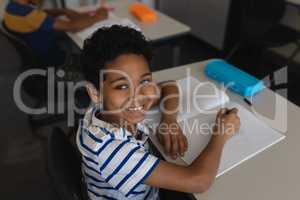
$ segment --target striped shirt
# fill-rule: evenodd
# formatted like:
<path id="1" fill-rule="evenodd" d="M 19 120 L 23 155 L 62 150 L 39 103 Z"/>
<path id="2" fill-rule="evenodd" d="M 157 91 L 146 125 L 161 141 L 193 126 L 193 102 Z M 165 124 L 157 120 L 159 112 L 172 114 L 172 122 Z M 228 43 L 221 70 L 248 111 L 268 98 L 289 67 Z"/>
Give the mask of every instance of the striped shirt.
<path id="1" fill-rule="evenodd" d="M 80 121 L 80 125 L 77 134 L 77 145 L 82 155 L 82 170 L 88 192 L 88 195 L 91 200 L 110 199 L 135 200 L 140 200 L 144 199 L 149 200 L 159 199 L 158 194 L 158 189 L 144 184 L 144 181 L 151 173 L 159 163 L 159 159 L 151 154 L 147 140 L 148 140 L 149 129 L 145 126 L 141 124 L 137 125 L 139 131 L 142 132 L 141 139 L 134 138 L 130 132 L 123 128 L 117 128 L 108 123 L 98 119 L 95 115 L 99 110 L 92 108 L 87 111 L 83 120 Z"/>

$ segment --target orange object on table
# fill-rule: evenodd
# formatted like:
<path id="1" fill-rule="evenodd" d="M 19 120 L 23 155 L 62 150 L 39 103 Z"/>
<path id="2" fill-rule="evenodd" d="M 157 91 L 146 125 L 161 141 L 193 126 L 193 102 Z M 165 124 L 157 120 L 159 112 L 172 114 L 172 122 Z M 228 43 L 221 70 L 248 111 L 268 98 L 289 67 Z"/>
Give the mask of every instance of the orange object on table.
<path id="1" fill-rule="evenodd" d="M 129 10 L 131 14 L 133 14 L 136 18 L 142 22 L 155 22 L 157 20 L 157 16 L 156 12 L 151 9 L 146 5 L 142 3 L 133 3 L 129 6 Z"/>

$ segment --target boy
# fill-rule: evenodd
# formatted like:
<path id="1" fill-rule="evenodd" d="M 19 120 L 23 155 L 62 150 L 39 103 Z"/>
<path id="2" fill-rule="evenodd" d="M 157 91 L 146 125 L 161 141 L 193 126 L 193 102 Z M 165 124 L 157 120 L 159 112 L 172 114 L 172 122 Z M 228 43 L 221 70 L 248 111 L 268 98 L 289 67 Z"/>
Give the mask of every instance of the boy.
<path id="1" fill-rule="evenodd" d="M 175 158 L 178 154 L 182 155 L 187 149 L 186 139 L 177 123 L 176 118 L 178 103 L 178 89 L 174 81 L 158 85 L 153 82 L 149 67 L 151 59 L 151 50 L 149 44 L 141 33 L 131 28 L 115 25 L 109 28 L 101 28 L 85 41 L 83 52 L 84 72 L 88 81 L 87 91 L 95 106 L 87 111 L 84 118 L 81 122 L 77 135 L 77 144 L 82 156 L 82 169 L 90 200 L 107 199 L 159 199 L 158 187 L 183 192 L 204 192 L 210 187 L 216 175 L 224 143 L 239 129 L 240 124 L 236 109 L 230 110 L 224 109 L 218 113 L 217 121 L 211 141 L 201 155 L 189 166 L 179 166 L 160 160 L 150 153 L 148 138 L 149 130 L 142 122 L 145 118 L 145 113 L 154 105 L 159 103 L 163 104 L 161 127 L 178 127 L 163 129 L 158 133 L 161 143 L 165 146 L 165 150 Z"/>
<path id="2" fill-rule="evenodd" d="M 98 9 L 95 15 L 91 16 L 87 14 L 81 14 L 69 9 L 49 9 L 41 10 L 36 6 L 39 2 L 39 0 L 13 0 L 7 6 L 3 21 L 4 27 L 10 32 L 23 39 L 34 52 L 46 67 L 54 65 L 57 66 L 64 64 L 65 58 L 65 52 L 58 48 L 56 34 L 60 31 L 77 31 L 86 28 L 99 21 L 106 19 L 107 15 L 106 9 L 102 8 Z M 59 16 L 65 15 L 68 19 L 66 20 L 59 18 Z"/>

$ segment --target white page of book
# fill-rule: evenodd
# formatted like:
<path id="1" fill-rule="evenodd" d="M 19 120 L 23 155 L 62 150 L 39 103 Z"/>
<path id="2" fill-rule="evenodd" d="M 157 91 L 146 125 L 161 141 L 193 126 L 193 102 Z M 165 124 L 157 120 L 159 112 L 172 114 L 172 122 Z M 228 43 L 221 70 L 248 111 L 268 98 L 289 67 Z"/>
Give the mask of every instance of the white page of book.
<path id="1" fill-rule="evenodd" d="M 271 128 L 257 118 L 250 112 L 241 106 L 235 103 L 231 103 L 227 106 L 230 108 L 236 107 L 239 111 L 238 114 L 240 118 L 241 122 L 241 127 L 239 132 L 226 142 L 222 155 L 217 177 L 225 173 L 236 166 L 247 160 L 271 146 L 277 143 L 286 137 L 285 136 Z M 210 139 L 211 135 L 205 131 L 193 130 L 184 130 L 185 136 L 186 134 L 188 140 L 189 146 L 188 150 L 185 155 L 182 159 L 188 164 L 191 164 L 194 159 L 200 154 L 208 143 Z M 199 115 L 185 120 L 180 123 L 181 127 L 184 127 L 186 123 L 190 124 L 196 121 L 201 124 L 202 123 L 206 123 L 213 124 L 215 119 L 215 115 L 205 115 L 199 114 Z"/>
<path id="2" fill-rule="evenodd" d="M 226 107 L 231 108 L 235 107 L 239 110 L 238 114 L 241 120 L 241 126 L 240 131 L 225 144 L 218 172 L 217 177 L 223 174 L 266 149 L 284 139 L 285 136 L 271 128 L 242 106 L 233 102 L 228 103 L 227 95 L 217 90 L 214 92 L 218 94 L 220 98 L 205 99 L 207 98 L 201 98 L 193 104 L 191 104 L 190 110 L 185 110 L 186 107 L 179 112 L 178 120 L 181 127 L 188 140 L 188 149 L 182 159 L 187 164 L 191 164 L 194 160 L 203 150 L 207 145 L 211 137 L 211 128 L 215 122 L 216 114 L 220 106 L 226 104 Z M 184 90 L 195 90 L 195 86 L 200 82 L 192 76 L 178 81 L 178 85 L 180 90 L 180 106 L 183 107 L 191 101 L 190 95 Z M 163 152 L 163 148 L 159 143 L 155 135 L 151 135 L 151 140 L 164 156 L 166 156 Z M 151 116 L 152 122 L 158 123 L 160 119 L 160 114 L 158 112 Z M 192 107 L 196 104 L 200 105 L 202 112 L 198 112 L 198 108 Z M 204 87 L 195 93 L 202 93 L 209 90 L 203 90 Z M 216 107 L 215 112 L 208 112 L 213 110 L 214 105 Z M 153 130 L 155 130 L 156 126 L 152 126 Z"/>
<path id="3" fill-rule="evenodd" d="M 229 102 L 229 98 L 226 93 L 226 92 L 220 89 L 210 82 L 201 82 L 193 76 L 188 77 L 183 79 L 178 80 L 177 83 L 179 89 L 180 97 L 180 107 L 178 117 L 179 122 L 183 118 L 191 117 L 198 114 L 202 112 L 206 112 L 212 110 L 218 109 L 220 106 L 224 105 Z"/>

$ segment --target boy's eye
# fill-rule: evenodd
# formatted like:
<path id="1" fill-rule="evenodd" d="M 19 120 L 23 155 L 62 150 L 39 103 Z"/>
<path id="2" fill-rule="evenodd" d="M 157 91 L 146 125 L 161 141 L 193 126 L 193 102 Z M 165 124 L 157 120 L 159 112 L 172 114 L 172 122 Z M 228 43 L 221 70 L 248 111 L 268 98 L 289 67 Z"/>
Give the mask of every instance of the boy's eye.
<path id="1" fill-rule="evenodd" d="M 129 88 L 130 87 L 126 84 L 121 84 L 123 85 L 116 86 L 116 89 L 121 90 L 125 90 Z"/>
<path id="2" fill-rule="evenodd" d="M 144 79 L 146 80 L 142 80 L 141 83 L 142 85 L 146 85 L 150 83 L 152 81 L 149 79 Z"/>

